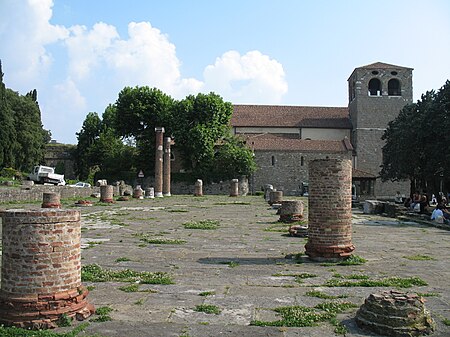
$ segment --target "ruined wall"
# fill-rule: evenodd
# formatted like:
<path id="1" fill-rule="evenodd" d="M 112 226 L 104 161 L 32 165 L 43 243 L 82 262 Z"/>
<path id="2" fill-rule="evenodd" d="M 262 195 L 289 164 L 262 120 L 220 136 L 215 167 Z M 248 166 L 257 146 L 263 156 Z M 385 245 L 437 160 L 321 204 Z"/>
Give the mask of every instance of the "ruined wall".
<path id="1" fill-rule="evenodd" d="M 351 152 L 344 153 L 322 152 L 321 153 L 313 152 L 281 151 L 255 151 L 256 154 L 255 159 L 258 168 L 253 177 L 249 177 L 249 183 L 253 185 L 254 191 L 261 191 L 265 184 L 269 184 L 273 185 L 275 189 L 284 191 L 284 195 L 297 195 L 300 191 L 300 186 L 302 182 L 308 182 L 308 165 L 309 161 L 317 159 L 324 159 L 327 157 L 337 159 L 351 159 Z"/>
<path id="2" fill-rule="evenodd" d="M 60 193 L 61 199 L 74 198 L 83 198 L 88 197 L 95 191 L 99 191 L 98 188 L 80 188 L 65 186 L 55 186 L 33 185 L 29 190 L 18 188 L 8 188 L 4 187 L 0 188 L 0 203 L 15 201 L 42 201 L 44 191 L 45 192 L 53 192 Z"/>

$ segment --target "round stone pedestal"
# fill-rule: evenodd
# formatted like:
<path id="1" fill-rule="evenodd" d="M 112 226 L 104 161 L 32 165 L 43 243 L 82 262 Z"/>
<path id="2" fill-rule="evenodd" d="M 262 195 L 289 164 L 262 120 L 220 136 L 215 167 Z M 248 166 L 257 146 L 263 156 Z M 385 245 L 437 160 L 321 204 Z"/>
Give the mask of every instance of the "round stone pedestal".
<path id="1" fill-rule="evenodd" d="M 363 329 L 385 336 L 404 337 L 420 336 L 431 334 L 434 330 L 434 323 L 429 313 L 423 304 L 424 300 L 416 294 L 412 293 L 405 293 L 391 290 L 376 294 L 371 294 L 357 312 L 355 320 L 358 326 Z"/>
<path id="2" fill-rule="evenodd" d="M 100 186 L 100 201 L 103 202 L 108 203 L 112 203 L 114 202 L 113 195 L 113 186 L 111 185 L 104 185 Z"/>
<path id="3" fill-rule="evenodd" d="M 304 206 L 302 201 L 298 200 L 286 200 L 281 202 L 281 207 L 279 212 L 280 214 L 279 221 L 285 223 L 291 223 L 302 220 L 303 218 L 303 214 Z"/>
<path id="4" fill-rule="evenodd" d="M 230 192 L 229 196 L 232 197 L 238 197 L 239 195 L 239 180 L 237 179 L 232 179 L 230 183 Z"/>
<path id="5" fill-rule="evenodd" d="M 40 209 L 36 210 L 7 210 L 2 213 L 3 230 L 2 235 L 3 249 L 2 256 L 0 302 L 0 324 L 34 329 L 53 328 L 57 326 L 57 322 L 63 315 L 80 320 L 87 318 L 94 313 L 94 307 L 87 302 L 88 291 L 81 283 L 81 229 L 80 214 L 78 210 Z"/>
<path id="6" fill-rule="evenodd" d="M 194 196 L 203 196 L 203 183 L 201 179 L 197 179 L 194 186 Z"/>
<path id="7" fill-rule="evenodd" d="M 44 208 L 61 208 L 60 197 L 61 196 L 57 193 L 51 192 L 44 192 L 43 195 L 43 201 L 41 207 Z"/>
<path id="8" fill-rule="evenodd" d="M 269 205 L 277 204 L 281 204 L 283 199 L 283 192 L 281 191 L 270 191 L 269 194 L 269 202 L 268 200 Z"/>

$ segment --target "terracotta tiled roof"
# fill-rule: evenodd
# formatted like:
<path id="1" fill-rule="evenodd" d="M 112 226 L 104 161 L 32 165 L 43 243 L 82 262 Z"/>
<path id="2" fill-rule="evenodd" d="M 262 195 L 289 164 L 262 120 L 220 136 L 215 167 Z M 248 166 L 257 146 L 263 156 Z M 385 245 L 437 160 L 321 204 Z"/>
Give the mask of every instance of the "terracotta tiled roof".
<path id="1" fill-rule="evenodd" d="M 257 135 L 246 135 L 245 137 L 247 146 L 248 146 L 256 151 L 261 150 L 288 151 L 317 152 L 345 152 L 353 150 L 353 148 L 347 139 L 341 140 L 306 140 L 284 135 L 268 134 L 259 134 Z"/>
<path id="2" fill-rule="evenodd" d="M 318 107 L 296 106 L 253 105 L 234 105 L 234 111 L 231 121 L 231 125 L 235 127 L 297 127 L 326 128 L 332 128 L 351 129 L 348 108 L 344 107 Z"/>
<path id="3" fill-rule="evenodd" d="M 358 169 L 354 169 L 353 167 L 352 172 L 352 178 L 357 178 L 362 179 L 360 178 L 369 179 L 376 179 L 376 175 L 370 174 L 372 173 L 366 172 Z"/>
<path id="4" fill-rule="evenodd" d="M 381 69 L 379 68 L 386 69 L 412 69 L 414 68 L 409 68 L 407 67 L 389 64 L 380 62 L 376 62 L 371 64 L 359 67 L 357 68 L 374 69 Z"/>

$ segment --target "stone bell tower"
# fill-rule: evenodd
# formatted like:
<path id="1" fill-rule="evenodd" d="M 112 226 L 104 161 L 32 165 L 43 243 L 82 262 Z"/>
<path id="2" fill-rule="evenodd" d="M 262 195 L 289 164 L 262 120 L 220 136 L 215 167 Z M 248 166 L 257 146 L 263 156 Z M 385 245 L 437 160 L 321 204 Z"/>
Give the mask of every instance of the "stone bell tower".
<path id="1" fill-rule="evenodd" d="M 382 161 L 382 148 L 385 143 L 381 139 L 390 121 L 394 120 L 404 106 L 413 102 L 412 75 L 412 68 L 378 62 L 354 69 L 348 80 L 349 96 L 349 111 L 352 124 L 351 142 L 354 147 L 353 167 L 377 177 L 374 191 L 376 198 L 393 197 L 397 190 L 404 194 L 409 194 L 409 182 L 382 182 L 379 177 Z"/>

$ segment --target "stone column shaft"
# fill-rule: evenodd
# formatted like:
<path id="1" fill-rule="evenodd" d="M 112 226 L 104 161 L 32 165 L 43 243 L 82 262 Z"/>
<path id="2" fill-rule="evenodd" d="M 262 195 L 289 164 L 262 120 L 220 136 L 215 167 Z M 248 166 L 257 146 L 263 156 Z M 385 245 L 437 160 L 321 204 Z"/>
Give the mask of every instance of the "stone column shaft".
<path id="1" fill-rule="evenodd" d="M 164 150 L 163 171 L 163 195 L 166 196 L 171 196 L 171 142 L 171 137 L 165 137 L 164 140 Z"/>
<path id="2" fill-rule="evenodd" d="M 164 127 L 156 127 L 155 130 L 156 135 L 155 163 L 155 197 L 163 197 L 163 141 Z"/>
<path id="3" fill-rule="evenodd" d="M 352 242 L 352 223 L 351 200 L 352 170 L 351 160 L 345 159 L 319 159 L 310 162 L 309 171 L 309 216 L 308 243 L 305 245 L 306 253 L 310 258 L 317 260 L 339 260 L 350 256 L 355 248 Z"/>

